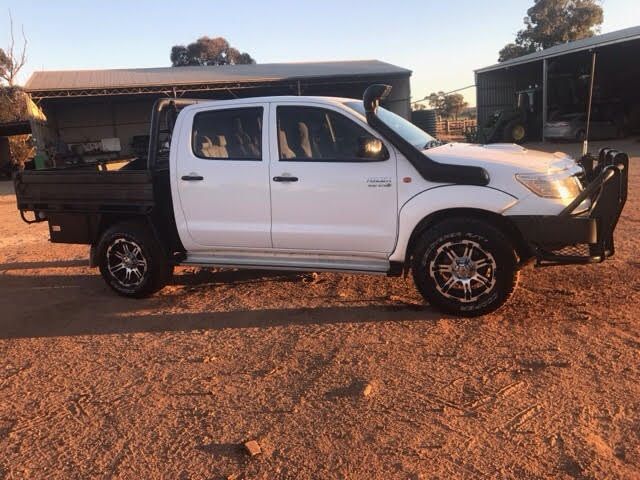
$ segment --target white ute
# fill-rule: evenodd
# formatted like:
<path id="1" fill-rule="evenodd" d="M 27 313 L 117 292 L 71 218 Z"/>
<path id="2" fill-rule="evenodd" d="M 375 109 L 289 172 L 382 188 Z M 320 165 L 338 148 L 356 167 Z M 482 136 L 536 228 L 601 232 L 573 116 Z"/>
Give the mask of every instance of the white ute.
<path id="1" fill-rule="evenodd" d="M 30 176 L 45 172 L 25 172 L 15 178 L 20 212 L 34 211 L 36 221 L 49 220 L 52 240 L 92 244 L 92 258 L 109 285 L 121 295 L 140 297 L 156 292 L 167 282 L 174 264 L 190 265 L 399 275 L 411 269 L 418 290 L 433 307 L 457 315 L 479 315 L 499 308 L 515 290 L 519 269 L 530 260 L 541 266 L 600 262 L 614 253 L 613 232 L 627 196 L 628 157 L 623 153 L 604 149 L 597 158 L 587 156 L 578 163 L 562 153 L 548 154 L 509 144 L 477 145 L 440 142 L 404 119 L 379 106 L 389 92 L 389 86 L 372 85 L 361 100 L 319 97 L 275 97 L 212 101 L 159 101 L 153 113 L 149 159 L 128 168 L 129 174 L 146 174 L 153 180 L 147 208 L 120 215 L 105 198 L 102 210 L 78 207 L 69 212 L 44 196 Z M 171 136 L 164 143 L 160 138 L 159 117 L 165 111 Z M 97 172 L 97 182 L 113 181 L 110 174 L 123 172 Z M 170 139 L 168 160 L 165 151 Z"/>

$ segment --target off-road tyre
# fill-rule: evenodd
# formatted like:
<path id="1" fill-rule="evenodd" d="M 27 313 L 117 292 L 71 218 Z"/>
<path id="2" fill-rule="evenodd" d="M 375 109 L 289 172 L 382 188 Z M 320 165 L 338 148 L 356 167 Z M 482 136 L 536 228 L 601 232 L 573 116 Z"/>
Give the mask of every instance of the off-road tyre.
<path id="1" fill-rule="evenodd" d="M 507 143 L 513 143 L 520 144 L 526 141 L 528 134 L 528 130 L 526 126 L 522 121 L 518 120 L 512 120 L 505 125 L 503 132 L 503 141 Z"/>
<path id="2" fill-rule="evenodd" d="M 169 281 L 173 272 L 173 266 L 169 261 L 167 254 L 161 243 L 146 225 L 136 222 L 124 222 L 108 228 L 102 236 L 97 246 L 96 256 L 101 274 L 107 285 L 120 295 L 133 298 L 143 298 L 151 295 L 163 288 Z M 127 252 L 132 253 L 127 260 L 126 267 L 131 267 L 128 277 L 122 256 L 127 256 Z M 140 275 L 132 273 L 136 268 Z"/>
<path id="3" fill-rule="evenodd" d="M 413 278 L 418 290 L 429 304 L 440 311 L 458 316 L 472 317 L 492 312 L 501 307 L 512 295 L 517 285 L 519 275 L 516 252 L 508 237 L 491 224 L 475 218 L 460 217 L 445 220 L 429 228 L 418 238 L 412 253 L 411 263 Z"/>

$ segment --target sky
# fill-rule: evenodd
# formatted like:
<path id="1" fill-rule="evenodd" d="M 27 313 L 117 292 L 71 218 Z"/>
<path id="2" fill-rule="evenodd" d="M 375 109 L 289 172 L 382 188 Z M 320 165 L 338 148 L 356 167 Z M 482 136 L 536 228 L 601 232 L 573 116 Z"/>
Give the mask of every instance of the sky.
<path id="1" fill-rule="evenodd" d="M 201 36 L 224 36 L 235 47 L 250 54 L 259 63 L 372 59 L 378 59 L 412 70 L 412 99 L 417 100 L 434 91 L 450 91 L 474 84 L 473 70 L 496 62 L 499 49 L 513 39 L 532 0 L 461 0 L 453 1 L 431 0 L 324 0 L 320 1 L 288 0 L 172 0 L 114 0 L 106 1 L 56 0 L 0 0 L 0 47 L 7 46 L 9 38 L 8 11 L 12 13 L 17 35 L 22 25 L 28 40 L 28 63 L 18 80 L 23 84 L 33 71 L 170 66 L 169 56 L 172 45 L 189 43 Z M 603 33 L 640 24 L 640 0 L 601 0 L 604 13 Z M 469 103 L 475 105 L 474 88 L 462 91 Z"/>

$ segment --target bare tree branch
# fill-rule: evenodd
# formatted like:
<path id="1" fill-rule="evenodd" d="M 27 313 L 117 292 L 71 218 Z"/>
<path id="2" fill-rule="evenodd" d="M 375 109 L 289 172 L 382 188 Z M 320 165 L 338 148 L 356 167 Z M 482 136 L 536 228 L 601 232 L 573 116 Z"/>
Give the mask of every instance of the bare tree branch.
<path id="1" fill-rule="evenodd" d="M 14 50 L 15 42 L 13 26 L 13 20 L 11 10 L 9 10 L 8 13 L 9 17 L 10 29 L 10 41 L 9 50 L 8 48 L 10 58 L 14 58 Z"/>
<path id="2" fill-rule="evenodd" d="M 20 57 L 20 60 L 17 65 L 17 69 L 18 71 L 22 69 L 26 63 L 26 58 L 27 60 L 26 54 L 28 42 L 27 38 L 24 31 L 24 25 L 21 25 L 21 31 L 23 38 L 23 45 Z"/>
<path id="3" fill-rule="evenodd" d="M 8 47 L 5 51 L 0 48 L 0 79 L 5 80 L 9 86 L 14 86 L 16 78 L 20 71 L 25 66 L 27 59 L 26 54 L 28 42 L 24 30 L 24 25 L 21 29 L 23 38 L 23 45 L 21 50 L 17 55 L 15 48 L 15 39 L 13 19 L 10 9 L 9 12 L 9 27 L 10 38 Z"/>

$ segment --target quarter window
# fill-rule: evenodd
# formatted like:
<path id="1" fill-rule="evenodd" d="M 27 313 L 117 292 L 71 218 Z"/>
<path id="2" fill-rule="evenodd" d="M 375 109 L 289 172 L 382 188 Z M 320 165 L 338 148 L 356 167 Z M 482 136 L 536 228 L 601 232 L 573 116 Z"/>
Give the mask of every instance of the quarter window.
<path id="1" fill-rule="evenodd" d="M 206 111 L 198 113 L 194 117 L 192 133 L 192 148 L 195 155 L 200 158 L 211 160 L 262 160 L 262 127 L 263 107 Z"/>
<path id="2" fill-rule="evenodd" d="M 340 113 L 327 109 L 311 107 L 291 106 L 278 106 L 277 111 L 279 157 L 281 161 L 352 162 L 383 160 L 388 159 L 388 153 L 385 148 L 377 158 L 373 158 L 362 151 L 367 145 L 367 140 L 375 139 L 372 135 L 356 123 Z"/>

